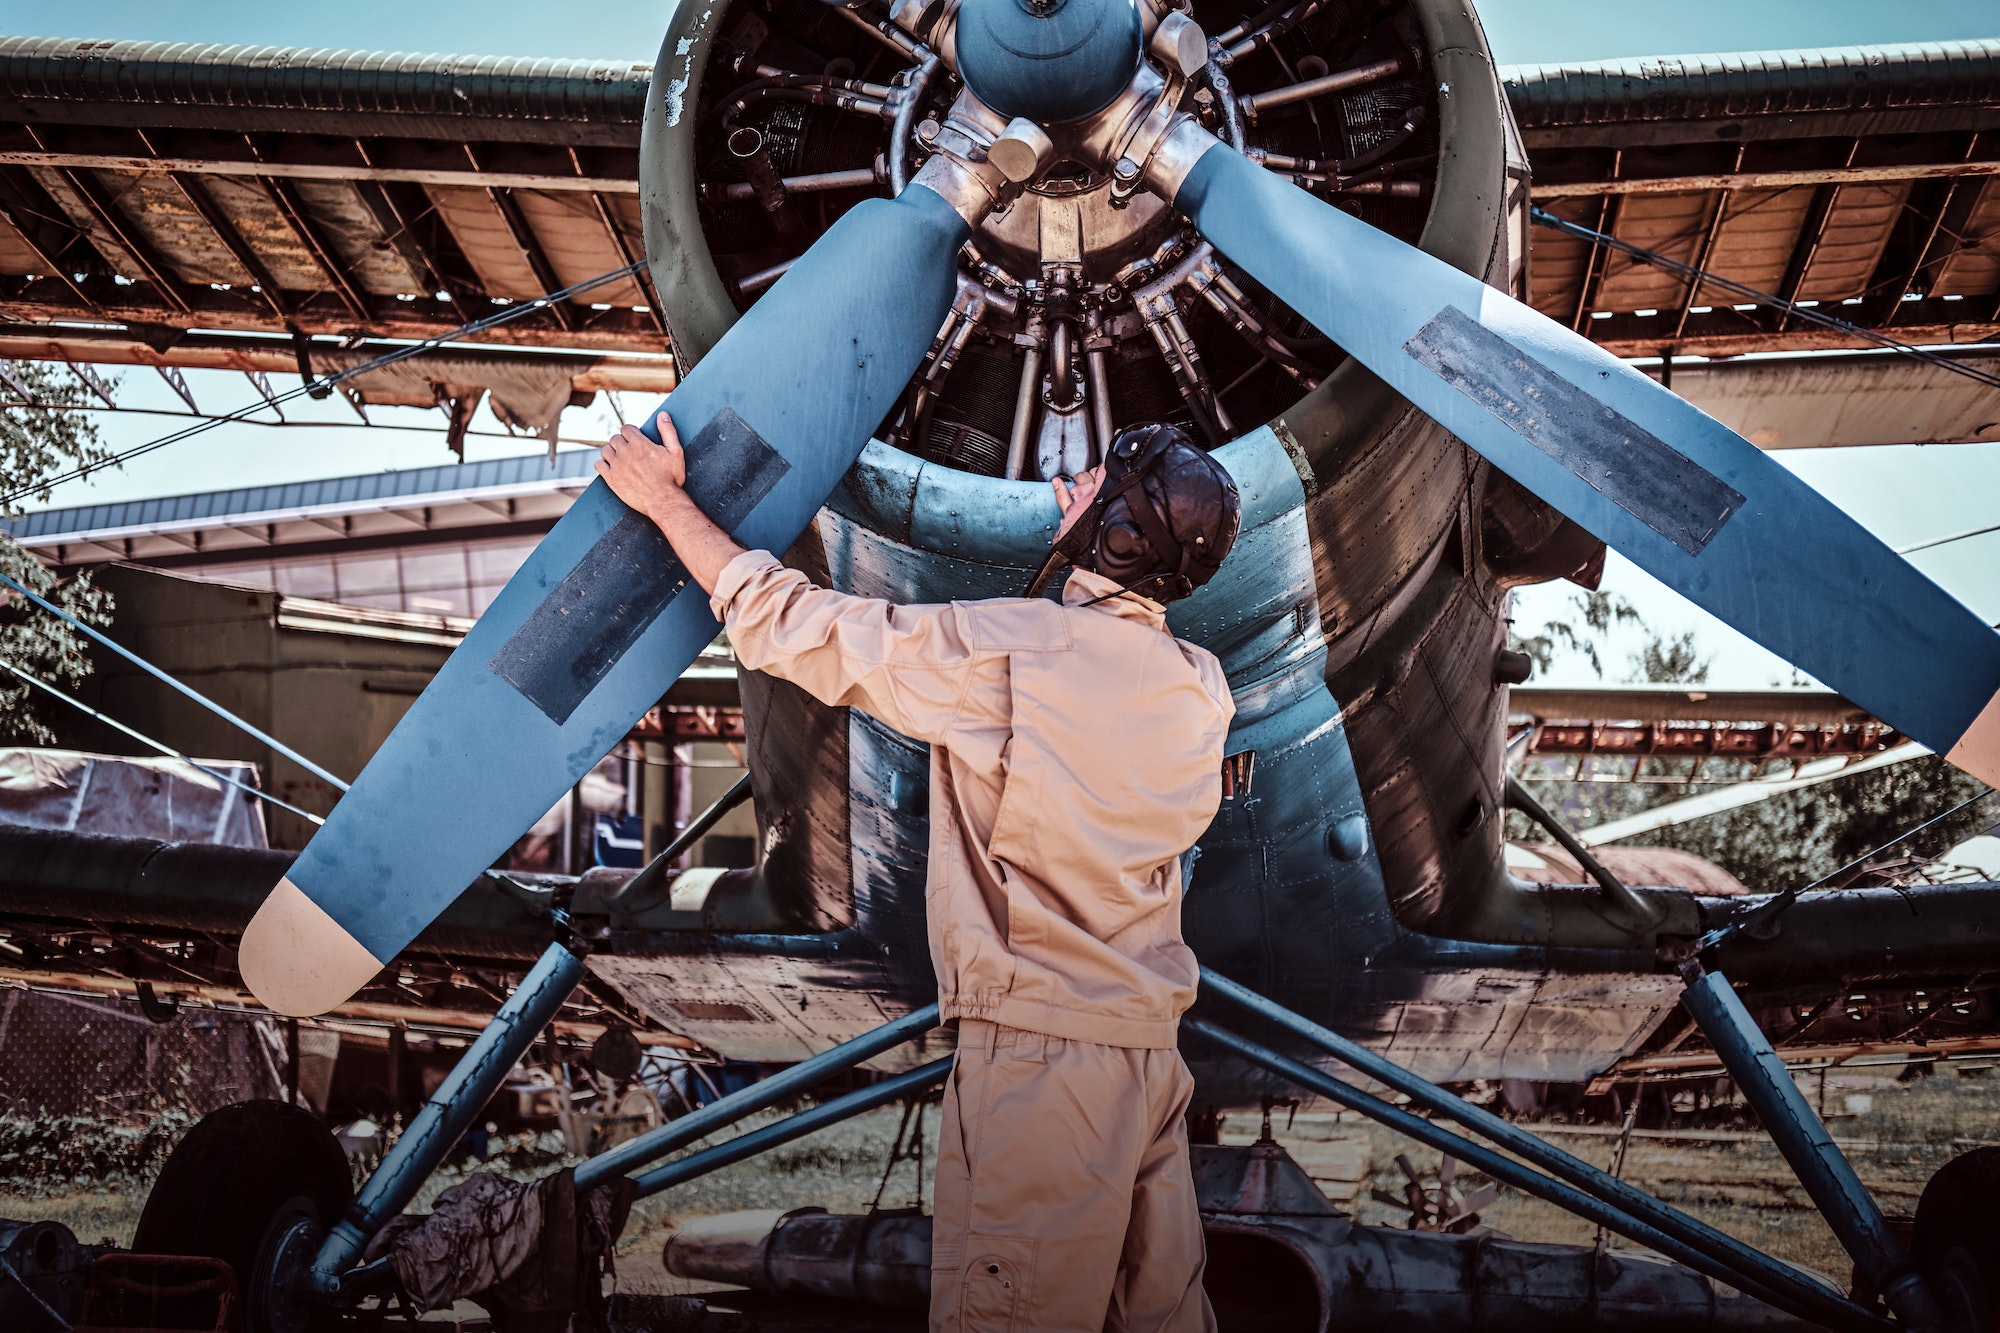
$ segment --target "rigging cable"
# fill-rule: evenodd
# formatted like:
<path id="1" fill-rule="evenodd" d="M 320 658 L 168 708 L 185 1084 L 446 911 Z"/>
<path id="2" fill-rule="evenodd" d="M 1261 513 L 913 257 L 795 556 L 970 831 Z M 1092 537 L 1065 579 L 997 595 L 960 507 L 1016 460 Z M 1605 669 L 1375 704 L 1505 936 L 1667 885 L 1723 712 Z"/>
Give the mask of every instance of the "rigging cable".
<path id="1" fill-rule="evenodd" d="M 638 260 L 529 302 L 518 303 L 450 330 L 323 377 L 319 377 L 271 398 L 264 398 L 233 413 L 207 419 L 170 434 L 28 486 L 22 486 L 0 497 L 0 509 L 32 496 L 42 495 L 53 488 L 191 437 L 221 424 L 247 419 L 258 412 L 337 385 L 350 378 L 362 375 L 492 328 L 581 293 L 626 277 L 644 267 L 647 261 Z"/>
<path id="2" fill-rule="evenodd" d="M 1881 332 L 1826 314 L 1820 310 L 1732 280 L 1555 215 L 1541 208 L 1531 208 L 1530 217 L 1540 226 L 1611 248 L 1648 264 L 1686 276 L 1704 286 L 1712 286 L 1813 323 L 1861 338 L 1871 343 L 1999 389 L 2000 375 L 1954 361 L 1936 352 L 1900 341 Z"/>
<path id="3" fill-rule="evenodd" d="M 325 769 L 175 678 L 160 668 L 109 638 L 100 631 L 58 607 L 8 575 L 0 574 L 0 582 L 26 597 L 37 606 L 64 621 L 168 686 L 306 769 L 344 793 L 350 786 Z"/>
<path id="4" fill-rule="evenodd" d="M 316 825 L 324 825 L 324 819 L 289 803 L 271 794 L 200 762 L 150 737 L 67 694 L 11 662 L 0 659 L 0 666 L 28 683 L 137 741 L 246 793 L 299 816 Z"/>

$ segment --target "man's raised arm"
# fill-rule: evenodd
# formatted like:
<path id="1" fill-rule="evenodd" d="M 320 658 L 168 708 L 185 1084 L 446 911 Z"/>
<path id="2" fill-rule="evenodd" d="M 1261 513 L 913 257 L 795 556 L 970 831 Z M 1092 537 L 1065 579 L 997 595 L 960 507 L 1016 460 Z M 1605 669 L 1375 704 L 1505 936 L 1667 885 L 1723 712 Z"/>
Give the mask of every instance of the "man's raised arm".
<path id="1" fill-rule="evenodd" d="M 604 446 L 595 470 L 626 505 L 655 521 L 693 578 L 712 596 L 723 569 L 746 550 L 697 507 L 685 490 L 686 460 L 673 423 L 666 412 L 660 412 L 656 422 L 662 443 L 656 447 L 635 425 L 627 424 Z"/>

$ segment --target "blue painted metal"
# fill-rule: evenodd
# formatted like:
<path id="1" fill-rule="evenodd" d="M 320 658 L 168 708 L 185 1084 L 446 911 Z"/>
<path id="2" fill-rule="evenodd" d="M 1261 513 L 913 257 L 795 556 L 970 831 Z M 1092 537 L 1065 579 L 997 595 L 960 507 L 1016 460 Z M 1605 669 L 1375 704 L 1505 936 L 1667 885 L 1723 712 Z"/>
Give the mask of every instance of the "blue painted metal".
<path id="1" fill-rule="evenodd" d="M 551 944 L 394 1144 L 344 1215 L 330 1230 L 314 1261 L 310 1282 L 322 1294 L 337 1293 L 342 1275 L 358 1261 L 369 1240 L 410 1202 L 435 1167 L 478 1115 L 523 1054 L 552 1019 L 585 973 L 584 960 L 560 943 Z"/>
<path id="2" fill-rule="evenodd" d="M 958 72 L 980 100 L 1007 118 L 1023 117 L 1045 124 L 1074 120 L 1102 109 L 1129 85 L 1138 68 L 1142 38 L 1140 19 L 1134 0 L 965 0 L 958 11 L 954 40 Z"/>
<path id="3" fill-rule="evenodd" d="M 1843 1318 L 1858 1310 L 1815 1279 L 1682 1212 L 1550 1144 L 1488 1110 L 1472 1104 L 1353 1041 L 1312 1022 L 1208 968 L 1201 969 L 1201 996 L 1219 997 L 1279 1027 L 1367 1077 L 1409 1097 L 1414 1104 L 1455 1121 L 1609 1205 L 1718 1261 L 1753 1275 L 1800 1304 L 1819 1309 L 1825 1318 Z"/>
<path id="4" fill-rule="evenodd" d="M 1744 1096 L 1859 1269 L 1905 1323 L 1920 1328 L 1938 1327 L 1942 1318 L 1931 1293 L 1887 1225 L 1882 1212 L 1842 1154 L 1772 1046 L 1725 977 L 1692 960 L 1682 968 L 1687 987 L 1682 1000 Z"/>
<path id="5" fill-rule="evenodd" d="M 584 493 L 492 604 L 305 849 L 290 875 L 295 884 L 379 960 L 391 959 L 623 735 L 710 642 L 719 628 L 700 589 L 682 588 L 560 724 L 489 667 L 496 654 L 629 510 L 599 481 Z M 905 385 L 942 322 L 955 290 L 953 257 L 969 233 L 964 221 L 931 190 L 914 185 L 896 200 L 868 200 L 844 216 L 687 376 L 665 406 L 689 443 L 726 409 L 737 413 L 789 468 L 734 534 L 749 547 L 783 551 L 793 543 Z M 443 821 L 436 818 L 436 792 L 478 791 Z"/>
<path id="6" fill-rule="evenodd" d="M 1512 477 L 1663 581 L 1860 705 L 1942 753 L 1950 750 L 2000 688 L 2000 635 L 1845 514 L 1747 441 L 1603 350 L 1504 294 L 1307 194 L 1222 145 L 1203 154 L 1174 201 L 1216 247 L 1401 393 Z M 1638 470 L 1709 476 L 1716 507 L 1703 518 L 1674 511 L 1675 496 L 1605 463 L 1619 452 L 1636 453 Z M 1581 412 L 1530 412 L 1530 380 L 1578 399 Z M 1477 345 L 1447 336 L 1468 326 Z M 1445 341 L 1466 355 L 1443 356 Z"/>
<path id="7" fill-rule="evenodd" d="M 580 1191 L 655 1160 L 761 1109 L 765 1109 L 808 1089 L 832 1075 L 850 1069 L 929 1030 L 939 1022 L 939 1007 L 933 1003 L 731 1094 L 590 1160 L 577 1170 L 574 1183 Z"/>
<path id="8" fill-rule="evenodd" d="M 636 1177 L 637 1197 L 648 1197 L 705 1174 L 756 1155 L 872 1109 L 904 1099 L 943 1082 L 951 1072 L 953 1057 L 945 1057 L 841 1096 L 773 1124 L 765 1126 Z"/>
<path id="9" fill-rule="evenodd" d="M 1205 1020 L 1183 1019 L 1183 1031 L 1195 1033 L 1238 1057 L 1444 1153 L 1496 1179 L 1618 1233 L 1779 1309 L 1832 1328 L 1881 1331 L 1898 1327 L 1829 1292 L 1827 1302 L 1801 1300 L 1766 1280 L 1773 1261 L 1767 1261 L 1747 1271 L 1682 1241 L 1618 1207 L 1362 1091 L 1345 1082 Z"/>
<path id="10" fill-rule="evenodd" d="M 169 687 L 295 762 L 343 792 L 347 790 L 349 785 L 287 746 L 181 682 L 146 660 L 4 574 L 0 574 L 0 582 L 28 599 L 41 609 L 57 617 L 117 654 Z"/>

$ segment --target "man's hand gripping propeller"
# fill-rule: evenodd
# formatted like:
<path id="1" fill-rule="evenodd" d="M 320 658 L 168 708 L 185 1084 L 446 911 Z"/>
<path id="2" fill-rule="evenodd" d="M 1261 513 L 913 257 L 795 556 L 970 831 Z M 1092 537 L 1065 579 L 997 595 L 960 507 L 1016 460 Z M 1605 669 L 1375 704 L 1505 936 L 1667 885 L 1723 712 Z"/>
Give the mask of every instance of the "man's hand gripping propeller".
<path id="1" fill-rule="evenodd" d="M 845 214 L 688 374 L 664 408 L 686 444 L 686 494 L 741 546 L 783 551 L 800 534 L 914 373 L 951 304 L 959 249 L 985 218 L 1063 157 L 1108 174 L 1121 200 L 1144 188 L 1171 202 L 1225 256 L 1493 464 L 1678 591 L 1882 719 L 1990 783 L 2000 780 L 2000 635 L 1837 509 L 1733 432 L 1581 337 L 1477 280 L 1311 196 L 1222 143 L 1179 108 L 1206 59 L 1206 40 L 1191 19 L 1143 0 L 902 0 L 894 20 L 949 63 L 966 83 L 919 173 L 896 200 L 868 200 Z M 253 992 L 279 1013 L 316 1014 L 342 1002 L 406 946 L 653 705 L 717 631 L 704 597 L 653 524 L 594 483 L 505 588 L 259 911 L 242 940 L 242 971 Z"/>

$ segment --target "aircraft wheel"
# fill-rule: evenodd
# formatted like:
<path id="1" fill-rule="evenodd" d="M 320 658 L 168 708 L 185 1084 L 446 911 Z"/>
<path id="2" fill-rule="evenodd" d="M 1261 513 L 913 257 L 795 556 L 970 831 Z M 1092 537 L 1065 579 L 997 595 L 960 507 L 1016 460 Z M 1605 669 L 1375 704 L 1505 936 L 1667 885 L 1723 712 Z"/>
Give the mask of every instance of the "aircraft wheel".
<path id="1" fill-rule="evenodd" d="M 1927 1183 L 1917 1207 L 1913 1240 L 1914 1256 L 1945 1313 L 1945 1328 L 1951 1333 L 1989 1333 L 2000 1328 L 2000 1217 L 1993 1212 L 1993 1199 L 2000 1194 L 2000 1147 L 1985 1147 L 1963 1154 L 1944 1165 Z"/>
<path id="2" fill-rule="evenodd" d="M 244 1333 L 310 1333 L 332 1322 L 332 1312 L 302 1299 L 299 1286 L 317 1251 L 327 1225 L 338 1218 L 353 1193 L 349 1171 L 341 1146 L 316 1115 L 302 1108 L 268 1100 L 236 1104 L 211 1113 L 196 1124 L 173 1150 L 148 1198 L 135 1232 L 134 1249 L 140 1253 L 207 1256 L 227 1261 L 236 1275 Z"/>

